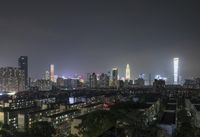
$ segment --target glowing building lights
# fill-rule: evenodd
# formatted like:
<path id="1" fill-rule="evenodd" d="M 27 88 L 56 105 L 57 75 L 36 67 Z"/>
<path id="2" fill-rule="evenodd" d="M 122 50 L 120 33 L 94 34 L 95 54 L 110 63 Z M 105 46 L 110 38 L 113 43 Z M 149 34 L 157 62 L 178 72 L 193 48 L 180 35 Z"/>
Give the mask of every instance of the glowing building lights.
<path id="1" fill-rule="evenodd" d="M 178 81 L 179 75 L 179 58 L 175 58 L 173 59 L 174 65 L 174 84 L 179 84 L 179 79 Z"/>
<path id="2" fill-rule="evenodd" d="M 130 80 L 130 67 L 128 63 L 126 66 L 126 74 L 125 78 L 126 80 Z"/>
<path id="3" fill-rule="evenodd" d="M 55 78 L 54 71 L 54 65 L 52 63 L 50 66 L 50 79 L 53 83 L 55 81 L 54 76 Z"/>
<path id="4" fill-rule="evenodd" d="M 162 75 L 156 75 L 155 78 L 157 80 L 163 80 L 167 81 L 167 78 L 165 77 L 160 76 Z"/>

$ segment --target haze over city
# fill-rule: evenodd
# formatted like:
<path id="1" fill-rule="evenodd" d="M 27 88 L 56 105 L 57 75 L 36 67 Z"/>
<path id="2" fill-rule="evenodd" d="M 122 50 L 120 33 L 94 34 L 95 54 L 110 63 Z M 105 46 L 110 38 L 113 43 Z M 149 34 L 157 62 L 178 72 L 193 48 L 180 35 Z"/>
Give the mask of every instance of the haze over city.
<path id="1" fill-rule="evenodd" d="M 200 65 L 199 61 L 200 55 L 200 0 L 45 0 L 1 0 L 0 5 L 0 137 L 200 137 Z"/>
<path id="2" fill-rule="evenodd" d="M 199 1 L 166 1 L 162 2 L 158 1 L 90 1 L 60 1 L 56 2 L 48 1 L 29 1 L 21 0 L 19 1 L 2 1 L 0 5 L 0 66 L 17 66 L 17 58 L 22 55 L 27 55 L 29 58 L 29 68 L 30 76 L 34 78 L 40 78 L 43 73 L 48 69 L 50 64 L 55 64 L 55 73 L 59 75 L 71 76 L 75 74 L 85 74 L 89 72 L 94 72 L 98 73 L 110 71 L 114 67 L 119 67 L 120 74 L 124 75 L 126 63 L 130 63 L 131 73 L 135 77 L 142 73 L 155 75 L 160 74 L 167 77 L 173 77 L 173 57 L 179 57 L 180 61 L 180 75 L 184 78 L 190 78 L 200 75 L 199 69 L 200 47 L 200 34 Z"/>

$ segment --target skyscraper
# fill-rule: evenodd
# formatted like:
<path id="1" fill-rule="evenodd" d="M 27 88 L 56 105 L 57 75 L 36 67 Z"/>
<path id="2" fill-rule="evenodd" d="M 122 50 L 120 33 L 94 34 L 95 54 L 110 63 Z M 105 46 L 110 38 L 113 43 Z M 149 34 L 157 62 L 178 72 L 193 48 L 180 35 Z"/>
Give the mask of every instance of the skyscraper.
<path id="1" fill-rule="evenodd" d="M 28 57 L 26 56 L 20 56 L 18 60 L 18 65 L 20 70 L 21 69 L 23 72 L 24 70 L 24 74 L 25 86 L 27 89 L 28 85 Z"/>
<path id="2" fill-rule="evenodd" d="M 112 86 L 115 88 L 119 87 L 118 86 L 118 68 L 113 68 L 112 71 Z"/>
<path id="3" fill-rule="evenodd" d="M 107 74 L 103 73 L 100 75 L 99 82 L 99 87 L 102 88 L 108 88 L 109 86 L 109 76 Z"/>
<path id="4" fill-rule="evenodd" d="M 174 85 L 179 84 L 179 58 L 175 58 L 173 59 L 174 67 L 174 84 L 176 84 Z"/>
<path id="5" fill-rule="evenodd" d="M 46 73 L 45 74 L 44 79 L 46 80 L 50 80 L 50 74 L 48 70 L 44 72 Z"/>
<path id="6" fill-rule="evenodd" d="M 4 68 L 0 68 L 0 91 L 7 92 L 14 92 L 23 91 L 25 88 L 24 72 L 23 70 L 19 68 L 9 67 L 2 67 Z"/>
<path id="7" fill-rule="evenodd" d="M 126 74 L 125 79 L 129 81 L 130 79 L 130 67 L 128 63 L 126 66 Z"/>
<path id="8" fill-rule="evenodd" d="M 97 88 L 97 75 L 94 73 L 92 73 L 91 78 L 91 86 L 89 87 L 93 88 Z"/>
<path id="9" fill-rule="evenodd" d="M 54 74 L 54 70 L 55 72 L 54 68 L 54 64 L 51 64 L 50 67 L 50 79 L 53 83 L 55 81 Z"/>
<path id="10" fill-rule="evenodd" d="M 88 87 L 91 88 L 97 88 L 97 75 L 94 73 L 90 74 L 89 72 L 87 75 L 88 79 L 87 77 L 88 81 Z"/>

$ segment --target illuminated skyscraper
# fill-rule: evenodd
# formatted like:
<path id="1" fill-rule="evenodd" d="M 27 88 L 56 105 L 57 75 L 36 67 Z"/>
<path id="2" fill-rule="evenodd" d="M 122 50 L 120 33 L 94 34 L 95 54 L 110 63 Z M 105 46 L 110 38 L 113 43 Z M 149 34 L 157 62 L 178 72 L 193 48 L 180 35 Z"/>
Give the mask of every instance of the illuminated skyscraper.
<path id="1" fill-rule="evenodd" d="M 106 74 L 102 73 L 100 76 L 99 83 L 99 87 L 102 88 L 108 88 L 109 86 L 109 76 Z"/>
<path id="2" fill-rule="evenodd" d="M 0 91 L 7 92 L 13 92 L 24 91 L 25 89 L 25 77 L 24 70 L 20 69 L 21 68 L 7 67 L 2 67 L 4 68 L 0 68 Z"/>
<path id="3" fill-rule="evenodd" d="M 20 58 L 18 60 L 18 65 L 20 69 L 24 71 L 24 77 L 26 89 L 28 86 L 28 57 L 26 56 L 20 56 Z"/>
<path id="4" fill-rule="evenodd" d="M 54 65 L 52 63 L 50 66 L 50 79 L 53 83 L 55 80 L 54 75 L 55 77 L 54 72 Z"/>
<path id="5" fill-rule="evenodd" d="M 179 84 L 179 58 L 175 58 L 173 59 L 174 67 L 174 84 Z"/>
<path id="6" fill-rule="evenodd" d="M 118 87 L 118 68 L 113 68 L 112 71 L 112 86 L 116 88 Z"/>
<path id="7" fill-rule="evenodd" d="M 48 70 L 45 72 L 45 76 L 44 79 L 46 80 L 50 80 L 50 74 Z"/>
<path id="8" fill-rule="evenodd" d="M 126 74 L 125 79 L 129 81 L 130 79 L 130 67 L 128 63 L 126 66 Z"/>

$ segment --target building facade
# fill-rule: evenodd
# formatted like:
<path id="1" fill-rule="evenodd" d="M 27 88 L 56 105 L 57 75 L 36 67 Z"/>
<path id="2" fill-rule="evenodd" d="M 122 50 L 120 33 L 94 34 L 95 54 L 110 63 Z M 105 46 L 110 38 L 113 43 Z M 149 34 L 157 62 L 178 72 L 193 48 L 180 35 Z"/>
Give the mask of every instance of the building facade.
<path id="1" fill-rule="evenodd" d="M 28 57 L 26 56 L 21 56 L 18 60 L 18 65 L 20 69 L 24 71 L 24 75 L 25 87 L 27 88 L 29 86 L 28 81 Z"/>
<path id="2" fill-rule="evenodd" d="M 112 71 L 112 87 L 117 88 L 118 88 L 118 68 L 113 68 Z"/>
<path id="3" fill-rule="evenodd" d="M 5 68 L 0 68 L 0 91 L 7 92 L 14 92 L 23 91 L 25 88 L 25 80 L 24 71 L 18 68 L 10 67 L 3 67 Z"/>
<path id="4" fill-rule="evenodd" d="M 99 78 L 99 87 L 102 88 L 109 88 L 109 76 L 104 73 L 102 73 Z"/>

